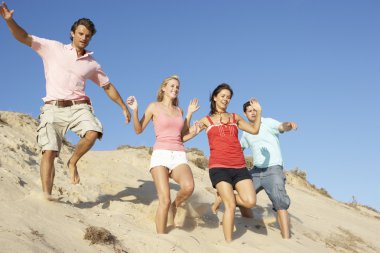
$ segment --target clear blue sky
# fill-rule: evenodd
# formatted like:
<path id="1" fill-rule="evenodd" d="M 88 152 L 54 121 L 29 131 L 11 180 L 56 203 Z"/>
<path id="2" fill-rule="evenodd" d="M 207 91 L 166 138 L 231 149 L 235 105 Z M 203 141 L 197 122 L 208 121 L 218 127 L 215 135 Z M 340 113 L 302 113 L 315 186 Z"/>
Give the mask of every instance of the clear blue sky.
<path id="1" fill-rule="evenodd" d="M 15 9 L 14 19 L 31 34 L 68 43 L 70 27 L 75 20 L 82 17 L 92 18 L 99 31 L 88 46 L 125 99 L 129 94 L 137 97 L 142 113 L 150 102 L 154 101 L 159 84 L 167 75 L 178 74 L 181 79 L 180 104 L 185 110 L 191 98 L 198 97 L 202 108 L 193 116 L 196 120 L 209 112 L 209 93 L 221 82 L 228 82 L 233 88 L 235 93 L 228 111 L 242 113 L 242 104 L 251 97 L 256 97 L 262 104 L 264 116 L 274 118 L 280 121 L 297 121 L 300 130 L 282 135 L 281 142 L 286 169 L 299 168 L 307 172 L 309 181 L 319 187 L 324 187 L 337 200 L 350 202 L 354 195 L 359 202 L 380 210 L 380 166 L 378 160 L 380 148 L 380 121 L 377 102 L 380 94 L 380 37 L 379 33 L 380 17 L 380 0 L 324 0 L 316 1 L 304 0 L 188 1 L 143 1 L 72 1 L 7 1 L 9 7 Z M 12 38 L 2 19 L 0 25 L 0 64 L 1 78 L 0 109 L 22 112 L 37 117 L 45 92 L 44 73 L 41 59 L 34 51 Z M 102 89 L 88 81 L 87 92 L 92 99 L 96 114 L 103 123 L 105 131 L 103 140 L 95 145 L 95 150 L 110 150 L 124 144 L 153 146 L 154 140 L 153 128 L 149 127 L 142 135 L 136 136 L 131 125 L 125 125 L 120 109 L 108 99 Z M 187 147 L 196 147 L 208 154 L 207 136 L 203 133 L 186 144 Z M 76 138 L 69 134 L 69 139 L 75 142 Z"/>

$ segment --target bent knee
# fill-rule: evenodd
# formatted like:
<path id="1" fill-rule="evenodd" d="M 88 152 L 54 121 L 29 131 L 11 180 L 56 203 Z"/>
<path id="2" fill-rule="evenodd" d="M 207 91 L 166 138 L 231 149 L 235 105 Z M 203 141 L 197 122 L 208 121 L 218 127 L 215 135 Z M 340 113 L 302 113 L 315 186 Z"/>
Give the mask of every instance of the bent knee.
<path id="1" fill-rule="evenodd" d="M 85 138 L 89 140 L 95 141 L 96 139 L 100 138 L 100 133 L 95 131 L 89 130 L 91 131 L 87 131 L 85 135 Z"/>
<path id="2" fill-rule="evenodd" d="M 42 152 L 43 158 L 51 159 L 55 159 L 58 155 L 58 152 L 57 151 L 49 150 L 45 150 L 43 151 Z"/>
<path id="3" fill-rule="evenodd" d="M 195 186 L 194 188 L 194 183 L 187 183 L 189 184 L 181 185 L 181 190 L 186 194 L 191 195 L 193 193 Z"/>
<path id="4" fill-rule="evenodd" d="M 272 202 L 275 209 L 278 210 L 286 210 L 289 208 L 290 204 L 290 199 L 285 189 L 281 185 L 277 185 L 273 191 L 271 192 L 271 196 L 269 196 Z"/>
<path id="5" fill-rule="evenodd" d="M 274 205 L 275 210 L 286 210 L 288 209 L 290 205 L 290 201 L 289 197 L 285 197 L 283 198 L 274 200 L 273 203 L 273 207 Z"/>
<path id="6" fill-rule="evenodd" d="M 251 209 L 253 207 L 256 206 L 256 198 L 254 199 L 250 202 L 249 203 Z"/>
<path id="7" fill-rule="evenodd" d="M 251 208 L 255 206 L 256 204 L 256 194 L 248 194 L 250 195 L 246 195 L 240 196 L 240 198 L 242 202 L 242 206 L 247 208 Z"/>
<path id="8" fill-rule="evenodd" d="M 245 207 L 248 208 L 253 208 L 256 204 L 256 198 L 250 198 L 246 200 L 245 203 Z"/>

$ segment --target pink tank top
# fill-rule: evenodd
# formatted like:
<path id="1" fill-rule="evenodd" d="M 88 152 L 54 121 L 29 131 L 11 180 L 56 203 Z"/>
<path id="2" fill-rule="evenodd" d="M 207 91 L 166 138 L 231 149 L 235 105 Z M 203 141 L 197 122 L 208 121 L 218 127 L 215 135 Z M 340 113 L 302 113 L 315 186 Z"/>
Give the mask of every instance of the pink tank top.
<path id="1" fill-rule="evenodd" d="M 185 151 L 185 150 L 181 136 L 181 132 L 184 126 L 184 122 L 180 108 L 178 106 L 177 108 L 179 112 L 177 116 L 173 116 L 169 115 L 164 111 L 162 106 L 160 103 L 156 103 L 155 109 L 156 111 L 156 116 L 153 121 L 154 129 L 156 137 L 156 141 L 153 147 L 153 150 L 164 150 L 181 151 Z"/>

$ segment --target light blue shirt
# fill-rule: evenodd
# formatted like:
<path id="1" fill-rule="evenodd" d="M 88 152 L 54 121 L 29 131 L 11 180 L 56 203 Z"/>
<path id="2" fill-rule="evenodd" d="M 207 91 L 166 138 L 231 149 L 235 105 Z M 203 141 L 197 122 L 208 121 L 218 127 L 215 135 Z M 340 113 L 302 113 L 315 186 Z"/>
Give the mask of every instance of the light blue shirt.
<path id="1" fill-rule="evenodd" d="M 278 121 L 271 118 L 261 118 L 261 124 L 260 129 L 258 135 L 253 135 L 244 131 L 240 142 L 243 149 L 250 148 L 252 152 L 254 166 L 261 168 L 264 168 L 276 165 L 280 165 L 283 166 L 283 161 L 280 147 L 279 138 L 280 133 L 278 128 L 282 123 Z"/>

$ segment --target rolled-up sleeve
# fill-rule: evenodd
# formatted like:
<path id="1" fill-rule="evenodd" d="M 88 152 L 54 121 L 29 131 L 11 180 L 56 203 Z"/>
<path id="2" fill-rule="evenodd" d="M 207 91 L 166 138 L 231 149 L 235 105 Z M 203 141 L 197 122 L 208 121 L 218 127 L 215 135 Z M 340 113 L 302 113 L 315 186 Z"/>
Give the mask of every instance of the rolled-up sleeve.
<path id="1" fill-rule="evenodd" d="M 107 76 L 99 64 L 94 72 L 91 76 L 90 79 L 99 86 L 102 87 L 110 83 L 109 77 Z"/>

